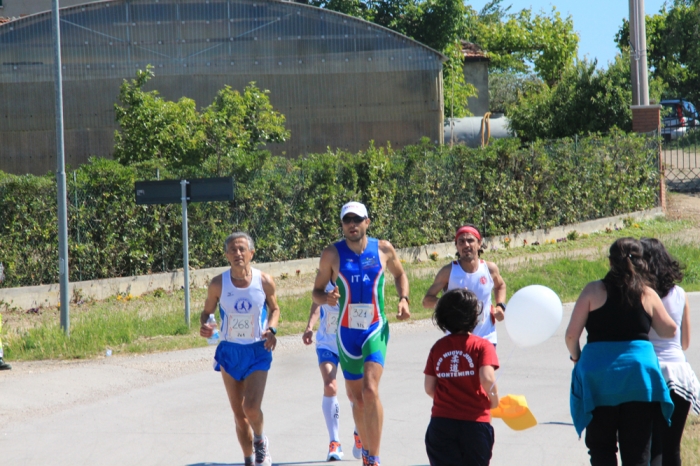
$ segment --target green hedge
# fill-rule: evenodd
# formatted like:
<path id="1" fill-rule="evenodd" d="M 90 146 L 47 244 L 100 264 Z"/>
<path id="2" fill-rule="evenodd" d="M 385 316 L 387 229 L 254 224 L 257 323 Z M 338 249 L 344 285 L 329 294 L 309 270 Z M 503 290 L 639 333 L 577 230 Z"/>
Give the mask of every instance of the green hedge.
<path id="1" fill-rule="evenodd" d="M 397 150 L 373 147 L 355 155 L 338 150 L 294 160 L 272 157 L 267 153 L 241 154 L 229 160 L 223 169 L 237 180 L 234 203 L 194 203 L 189 206 L 190 260 L 193 267 L 225 266 L 222 242 L 232 230 L 248 230 L 256 241 L 256 259 L 261 262 L 317 256 L 326 245 L 340 237 L 339 207 L 352 198 L 366 203 L 372 219 L 370 235 L 388 239 L 398 248 L 452 240 L 454 228 L 464 222 L 476 223 L 489 235 L 512 233 L 588 220 L 655 207 L 658 188 L 657 141 L 615 132 L 611 136 L 533 144 L 522 148 L 517 140 L 502 140 L 484 149 L 436 147 L 426 143 Z M 157 166 L 149 164 L 125 167 L 112 160 L 96 159 L 68 174 L 70 281 L 75 281 L 167 271 L 182 267 L 181 206 L 137 206 L 134 202 L 134 181 L 156 179 Z M 5 266 L 4 288 L 57 282 L 56 184 L 54 176 L 12 176 L 0 172 L 0 260 Z M 186 173 L 170 173 L 160 169 L 160 179 L 211 176 L 213 169 L 206 165 Z"/>

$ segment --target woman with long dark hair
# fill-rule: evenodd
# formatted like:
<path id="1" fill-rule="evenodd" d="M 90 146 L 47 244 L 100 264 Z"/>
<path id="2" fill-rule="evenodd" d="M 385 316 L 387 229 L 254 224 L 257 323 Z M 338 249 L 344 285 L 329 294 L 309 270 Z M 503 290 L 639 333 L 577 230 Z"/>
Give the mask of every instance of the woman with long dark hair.
<path id="1" fill-rule="evenodd" d="M 651 327 L 662 337 L 673 337 L 677 326 L 666 311 L 657 293 L 651 288 L 647 265 L 643 258 L 643 246 L 635 238 L 620 238 L 609 249 L 610 268 L 604 279 L 587 284 L 576 302 L 566 333 L 566 343 L 575 366 L 573 371 L 570 398 L 572 419 L 579 436 L 586 428 L 586 441 L 592 465 L 616 465 L 618 444 L 623 465 L 647 466 L 649 462 L 652 425 L 654 416 L 660 405 L 665 418 L 669 420 L 673 406 L 648 334 Z M 587 342 L 582 352 L 579 341 L 584 328 L 588 331 Z"/>
<path id="2" fill-rule="evenodd" d="M 654 422 L 652 434 L 651 455 L 651 466 L 681 466 L 680 445 L 687 416 L 691 407 L 696 414 L 700 414 L 700 384 L 684 354 L 690 343 L 690 325 L 689 304 L 684 290 L 678 285 L 684 277 L 679 262 L 674 259 L 659 240 L 651 238 L 641 238 L 644 251 L 644 257 L 654 282 L 654 287 L 661 298 L 665 308 L 680 330 L 671 338 L 661 337 L 652 329 L 648 335 L 658 358 L 661 371 L 669 389 L 674 408 L 670 425 L 659 416 Z"/>

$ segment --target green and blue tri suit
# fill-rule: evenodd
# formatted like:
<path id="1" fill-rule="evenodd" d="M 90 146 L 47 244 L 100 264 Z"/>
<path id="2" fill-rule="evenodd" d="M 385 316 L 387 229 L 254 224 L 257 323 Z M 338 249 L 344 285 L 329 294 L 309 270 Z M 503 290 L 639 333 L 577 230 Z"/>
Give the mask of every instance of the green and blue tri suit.
<path id="1" fill-rule="evenodd" d="M 339 274 L 336 280 L 340 295 L 339 304 L 340 315 L 337 335 L 338 349 L 341 367 L 346 380 L 357 380 L 363 378 L 364 362 L 375 362 L 383 366 L 389 337 L 389 327 L 384 311 L 384 272 L 380 258 L 377 239 L 368 237 L 367 246 L 361 254 L 357 254 L 349 248 L 344 240 L 335 243 L 339 258 Z"/>

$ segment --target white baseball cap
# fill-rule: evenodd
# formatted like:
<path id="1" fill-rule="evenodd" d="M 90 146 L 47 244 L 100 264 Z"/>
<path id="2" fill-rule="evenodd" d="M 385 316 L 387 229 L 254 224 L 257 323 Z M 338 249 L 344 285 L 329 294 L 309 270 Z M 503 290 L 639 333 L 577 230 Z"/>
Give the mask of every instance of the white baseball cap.
<path id="1" fill-rule="evenodd" d="M 366 208 L 364 204 L 357 202 L 353 201 L 345 204 L 341 209 L 340 216 L 341 220 L 349 213 L 353 213 L 360 217 L 368 218 L 368 213 Z"/>

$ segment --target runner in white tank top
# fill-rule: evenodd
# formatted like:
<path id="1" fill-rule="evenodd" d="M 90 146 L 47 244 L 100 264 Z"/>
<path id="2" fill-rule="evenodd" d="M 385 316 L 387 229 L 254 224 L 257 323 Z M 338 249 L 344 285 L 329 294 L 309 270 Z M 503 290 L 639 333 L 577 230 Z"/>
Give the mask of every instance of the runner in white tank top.
<path id="1" fill-rule="evenodd" d="M 472 333 L 486 339 L 495 345 L 497 344 L 496 321 L 502 321 L 504 317 L 506 294 L 506 285 L 498 270 L 496 264 L 482 260 L 479 257 L 482 251 L 483 239 L 479 230 L 473 225 L 467 224 L 457 229 L 455 236 L 455 243 L 459 256 L 459 260 L 445 266 L 438 272 L 433 283 L 426 293 L 423 302 L 425 308 L 434 308 L 437 302 L 439 293 L 459 288 L 465 288 L 475 293 L 482 305 L 482 314 L 477 326 Z M 492 305 L 492 293 L 495 299 L 496 305 Z"/>
<path id="2" fill-rule="evenodd" d="M 222 273 L 222 290 L 219 302 L 221 327 L 220 334 L 222 340 L 240 344 L 251 344 L 262 340 L 262 333 L 267 327 L 267 308 L 266 297 L 262 284 L 261 271 L 251 267 L 250 271 L 252 275 L 249 287 L 239 288 L 232 284 L 230 269 Z"/>
<path id="3" fill-rule="evenodd" d="M 272 360 L 272 351 L 276 345 L 276 329 L 279 318 L 279 309 L 274 281 L 269 275 L 251 267 L 255 244 L 247 233 L 238 232 L 230 235 L 225 239 L 224 248 L 230 269 L 213 278 L 208 288 L 208 292 L 203 311 L 200 316 L 200 336 L 207 338 L 212 336 L 214 327 L 207 323 L 210 314 L 215 314 L 218 305 L 220 316 L 220 339 L 214 357 L 214 369 L 221 372 L 234 417 L 238 440 L 244 455 L 244 466 L 272 466 L 268 439 L 263 430 L 263 416 L 261 405 Z"/>
<path id="4" fill-rule="evenodd" d="M 313 341 L 313 328 L 318 320 L 319 324 L 316 334 L 316 350 L 318 363 L 324 385 L 324 394 L 322 402 L 322 409 L 330 439 L 329 449 L 326 461 L 337 461 L 342 459 L 344 455 L 339 438 L 339 403 L 337 397 L 337 370 L 339 363 L 339 358 L 337 342 L 337 335 L 339 312 L 339 306 L 321 305 L 312 303 L 306 329 L 302 336 L 303 344 L 310 345 Z M 353 454 L 357 460 L 361 458 L 362 444 L 355 428 Z M 331 292 L 335 289 L 335 285 L 329 282 L 324 291 Z"/>
<path id="5" fill-rule="evenodd" d="M 482 312 L 476 326 L 471 333 L 481 337 L 489 341 L 495 345 L 497 341 L 496 329 L 495 324 L 491 318 L 491 297 L 494 286 L 493 278 L 485 261 L 479 260 L 478 269 L 473 273 L 469 273 L 464 270 L 458 261 L 453 261 L 450 272 L 448 284 L 446 291 L 463 288 L 472 291 L 480 302 L 483 310 L 489 310 L 489 312 Z"/>

